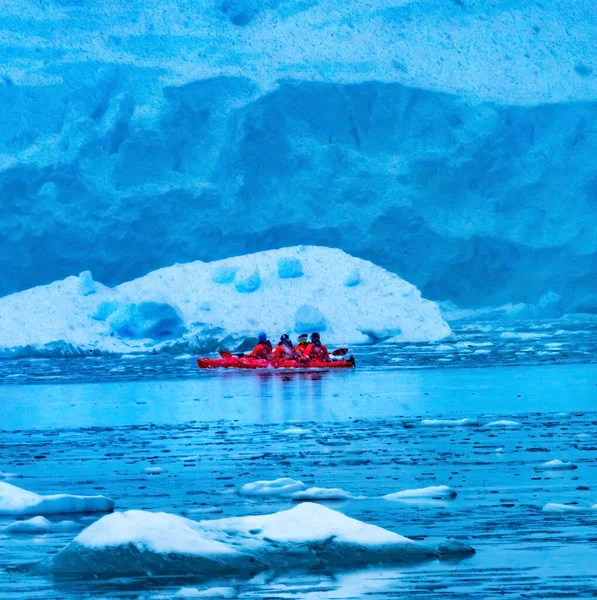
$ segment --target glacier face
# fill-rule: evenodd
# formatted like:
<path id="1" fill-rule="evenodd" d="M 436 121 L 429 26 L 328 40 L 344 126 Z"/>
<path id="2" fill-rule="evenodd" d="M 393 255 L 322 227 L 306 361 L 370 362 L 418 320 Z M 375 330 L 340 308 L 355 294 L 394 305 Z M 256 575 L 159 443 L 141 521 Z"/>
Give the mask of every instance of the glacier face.
<path id="1" fill-rule="evenodd" d="M 597 13 L 592 0 L 540 2 L 380 0 L 366 9 L 357 1 L 310 0 L 116 1 L 57 0 L 53 2 L 6 0 L 0 13 L 0 273 L 0 296 L 90 268 L 100 281 L 113 285 L 178 261 L 207 260 L 298 244 L 332 245 L 388 268 L 417 285 L 427 297 L 469 307 L 524 302 L 535 303 L 558 294 L 560 310 L 594 310 L 597 269 L 597 60 L 593 34 L 597 27 Z"/>

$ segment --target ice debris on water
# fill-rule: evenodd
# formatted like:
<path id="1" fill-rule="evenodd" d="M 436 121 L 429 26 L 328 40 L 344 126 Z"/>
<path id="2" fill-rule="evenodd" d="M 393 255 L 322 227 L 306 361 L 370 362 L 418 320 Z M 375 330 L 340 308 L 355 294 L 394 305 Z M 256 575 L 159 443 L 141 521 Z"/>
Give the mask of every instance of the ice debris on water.
<path id="1" fill-rule="evenodd" d="M 480 424 L 478 420 L 470 418 L 463 418 L 458 420 L 446 419 L 425 419 L 421 420 L 421 425 L 427 426 L 446 427 L 473 426 L 477 426 Z"/>
<path id="2" fill-rule="evenodd" d="M 579 467 L 571 462 L 565 462 L 559 459 L 555 459 L 536 466 L 535 468 L 539 470 L 575 470 Z"/>
<path id="3" fill-rule="evenodd" d="M 306 489 L 305 485 L 302 481 L 298 481 L 291 478 L 284 477 L 273 480 L 264 480 L 245 484 L 240 488 L 240 493 L 247 496 L 289 496 L 295 492 Z"/>
<path id="4" fill-rule="evenodd" d="M 328 501 L 352 499 L 357 499 L 361 498 L 354 495 L 339 488 L 326 488 L 312 487 L 307 489 L 293 493 L 292 496 L 293 501 L 301 502 L 308 501 Z"/>
<path id="5" fill-rule="evenodd" d="M 443 499 L 454 499 L 458 493 L 448 486 L 444 485 L 438 486 L 431 486 L 423 488 L 405 490 L 385 495 L 383 498 L 387 500 L 400 500 L 406 498 L 420 498 Z"/>
<path id="6" fill-rule="evenodd" d="M 5 482 L 0 482 L 0 515 L 42 515 L 68 513 L 103 512 L 109 512 L 113 510 L 115 504 L 113 500 L 101 495 L 91 496 L 81 496 L 64 494 L 46 495 L 40 495 L 23 489 Z"/>
<path id="7" fill-rule="evenodd" d="M 0 530 L 3 534 L 31 534 L 35 535 L 74 530 L 80 527 L 78 523 L 68 520 L 57 522 L 52 522 L 41 516 L 37 516 L 26 520 L 16 521 L 8 525 Z"/>
<path id="8" fill-rule="evenodd" d="M 174 598 L 197 598 L 220 599 L 232 599 L 238 597 L 238 591 L 232 587 L 215 587 L 202 590 L 199 590 L 195 588 L 182 588 L 174 594 Z"/>
<path id="9" fill-rule="evenodd" d="M 311 568 L 325 564 L 327 568 L 354 568 L 373 564 L 378 565 L 470 554 L 475 551 L 467 545 L 441 547 L 419 543 L 377 526 L 365 523 L 316 503 L 302 503 L 289 510 L 266 515 L 238 517 L 196 522 L 176 515 L 135 510 L 105 516 L 80 533 L 74 540 L 50 559 L 49 568 L 54 573 L 121 576 L 145 575 L 148 571 L 155 575 L 217 575 L 282 569 Z"/>

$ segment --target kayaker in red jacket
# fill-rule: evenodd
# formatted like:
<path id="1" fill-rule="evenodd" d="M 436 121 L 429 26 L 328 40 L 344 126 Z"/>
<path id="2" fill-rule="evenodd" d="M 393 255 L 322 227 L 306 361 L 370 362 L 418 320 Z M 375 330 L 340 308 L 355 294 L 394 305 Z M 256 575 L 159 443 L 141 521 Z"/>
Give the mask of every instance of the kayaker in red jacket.
<path id="1" fill-rule="evenodd" d="M 267 360 L 271 358 L 272 354 L 272 346 L 271 342 L 267 338 L 267 333 L 261 332 L 258 337 L 258 343 L 248 357 L 252 358 L 265 359 Z"/>
<path id="2" fill-rule="evenodd" d="M 308 334 L 302 334 L 298 336 L 298 343 L 295 349 L 295 354 L 297 359 L 304 358 L 305 352 L 309 345 L 308 340 Z"/>
<path id="3" fill-rule="evenodd" d="M 291 360 L 295 358 L 295 350 L 293 345 L 288 334 L 283 334 L 273 354 L 273 358 L 279 360 Z"/>
<path id="4" fill-rule="evenodd" d="M 310 360 L 321 360 L 326 361 L 331 360 L 327 348 L 321 342 L 319 333 L 316 332 L 311 335 L 311 343 L 307 347 L 304 353 L 304 357 Z"/>

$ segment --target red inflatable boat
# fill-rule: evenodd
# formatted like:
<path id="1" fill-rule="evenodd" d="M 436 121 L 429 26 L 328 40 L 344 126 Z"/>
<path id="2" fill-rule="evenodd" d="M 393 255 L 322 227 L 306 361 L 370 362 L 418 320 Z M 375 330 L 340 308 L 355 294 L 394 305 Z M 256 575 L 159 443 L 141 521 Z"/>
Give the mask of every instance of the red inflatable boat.
<path id="1" fill-rule="evenodd" d="M 328 361 L 312 360 L 308 362 L 293 360 L 270 361 L 263 359 L 258 359 L 246 357 L 238 357 L 233 355 L 225 358 L 216 359 L 198 358 L 197 362 L 200 369 L 234 368 L 243 369 L 263 369 L 267 368 L 284 369 L 320 369 L 343 368 L 352 368 L 356 366 L 355 358 Z"/>

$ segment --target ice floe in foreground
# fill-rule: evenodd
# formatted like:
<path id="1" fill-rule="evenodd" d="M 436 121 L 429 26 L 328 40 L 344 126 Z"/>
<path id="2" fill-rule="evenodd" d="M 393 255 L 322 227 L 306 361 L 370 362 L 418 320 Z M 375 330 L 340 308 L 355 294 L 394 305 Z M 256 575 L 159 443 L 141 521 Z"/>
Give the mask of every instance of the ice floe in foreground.
<path id="1" fill-rule="evenodd" d="M 399 500 L 411 498 L 449 499 L 454 498 L 458 495 L 453 489 L 445 485 L 441 485 L 439 486 L 431 486 L 423 488 L 405 490 L 383 496 L 384 499 L 392 501 L 393 500 Z"/>
<path id="2" fill-rule="evenodd" d="M 74 530 L 79 528 L 78 524 L 72 521 L 51 522 L 43 516 L 38 516 L 29 519 L 15 522 L 8 525 L 0 530 L 3 534 L 44 534 L 57 532 Z"/>
<path id="3" fill-rule="evenodd" d="M 0 356 L 43 355 L 77 355 L 91 352 L 130 354 L 150 351 L 189 352 L 210 352 L 222 346 L 232 350 L 255 338 L 261 329 L 273 336 L 286 332 L 292 334 L 319 330 L 327 343 L 365 343 L 383 340 L 404 341 L 440 340 L 451 332 L 435 303 L 422 298 L 418 289 L 395 275 L 367 261 L 355 258 L 337 249 L 302 246 L 264 252 L 207 263 L 199 261 L 158 270 L 138 279 L 110 288 L 93 281 L 89 272 L 4 297 L 0 301 Z"/>
<path id="4" fill-rule="evenodd" d="M 73 541 L 49 560 L 51 572 L 87 575 L 165 575 L 188 574 L 210 576 L 226 573 L 253 573 L 270 569 L 313 568 L 317 567 L 338 568 L 363 566 L 371 564 L 390 564 L 474 553 L 470 546 L 456 541 L 438 546 L 424 545 L 377 526 L 367 524 L 315 503 L 303 503 L 289 510 L 266 515 L 227 518 L 218 520 L 197 522 L 168 513 L 154 513 L 134 510 L 105 516 L 80 533 Z"/>
<path id="5" fill-rule="evenodd" d="M 249 496 L 288 496 L 296 492 L 306 488 L 305 483 L 289 478 L 279 478 L 279 479 L 268 481 L 257 481 L 243 485 L 240 490 L 241 494 Z"/>
<path id="6" fill-rule="evenodd" d="M 574 463 L 569 462 L 565 462 L 559 459 L 555 459 L 544 463 L 535 467 L 536 469 L 541 470 L 574 470 L 578 468 Z"/>
<path id="7" fill-rule="evenodd" d="M 494 421 L 486 424 L 484 427 L 489 428 L 516 428 L 521 426 L 521 423 L 516 421 L 510 420 L 500 420 Z"/>
<path id="8" fill-rule="evenodd" d="M 82 496 L 63 494 L 48 495 L 44 496 L 23 489 L 5 482 L 0 482 L 0 515 L 42 515 L 66 513 L 109 512 L 113 510 L 115 504 L 113 500 L 101 495 L 93 496 Z"/>

